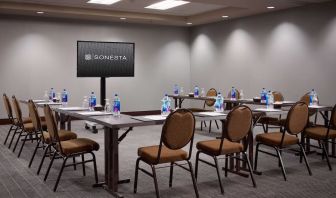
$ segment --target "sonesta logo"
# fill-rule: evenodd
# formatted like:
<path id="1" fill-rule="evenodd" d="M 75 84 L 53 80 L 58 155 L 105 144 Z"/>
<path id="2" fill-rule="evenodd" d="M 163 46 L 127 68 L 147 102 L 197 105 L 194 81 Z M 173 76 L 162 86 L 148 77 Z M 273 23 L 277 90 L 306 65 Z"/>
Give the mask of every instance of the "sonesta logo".
<path id="1" fill-rule="evenodd" d="M 119 61 L 127 61 L 127 57 L 123 55 L 101 55 L 89 54 L 85 54 L 85 55 L 84 59 L 88 61 L 91 60 L 102 60 Z"/>

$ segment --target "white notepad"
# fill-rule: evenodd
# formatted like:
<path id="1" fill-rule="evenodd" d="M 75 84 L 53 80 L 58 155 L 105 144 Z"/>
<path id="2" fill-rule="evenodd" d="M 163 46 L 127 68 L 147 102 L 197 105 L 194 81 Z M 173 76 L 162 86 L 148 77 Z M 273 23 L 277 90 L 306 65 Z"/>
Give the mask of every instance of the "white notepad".
<path id="1" fill-rule="evenodd" d="M 254 111 L 265 112 L 280 112 L 283 110 L 278 109 L 274 109 L 260 108 L 256 108 L 258 109 L 254 109 Z"/>
<path id="2" fill-rule="evenodd" d="M 222 116 L 226 115 L 226 114 L 218 112 L 201 112 L 198 114 L 208 116 Z"/>
<path id="3" fill-rule="evenodd" d="M 74 111 L 81 111 L 90 110 L 88 108 L 82 107 L 61 107 L 57 109 L 63 110 Z"/>
<path id="4" fill-rule="evenodd" d="M 36 104 L 43 105 L 45 104 L 50 105 L 62 105 L 62 103 L 50 102 L 39 102 Z"/>
<path id="5" fill-rule="evenodd" d="M 164 120 L 168 117 L 167 116 L 159 115 L 151 115 L 147 116 L 144 116 L 144 118 L 151 120 Z"/>
<path id="6" fill-rule="evenodd" d="M 82 112 L 77 112 L 78 114 L 90 116 L 101 116 L 106 115 L 110 115 L 114 114 L 112 112 L 108 112 L 94 111 L 84 111 Z"/>

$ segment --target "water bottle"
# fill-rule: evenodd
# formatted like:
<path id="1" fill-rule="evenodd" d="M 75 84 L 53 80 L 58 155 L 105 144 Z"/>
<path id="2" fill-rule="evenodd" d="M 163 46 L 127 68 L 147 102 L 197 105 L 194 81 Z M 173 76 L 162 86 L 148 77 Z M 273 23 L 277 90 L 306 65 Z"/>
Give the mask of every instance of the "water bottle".
<path id="1" fill-rule="evenodd" d="M 110 100 L 109 99 L 105 99 L 105 102 L 104 111 L 107 113 L 111 112 L 111 107 Z"/>
<path id="2" fill-rule="evenodd" d="M 274 99 L 273 100 L 273 95 L 271 91 L 270 90 L 267 94 L 266 99 L 266 107 L 269 109 L 273 109 Z"/>
<path id="3" fill-rule="evenodd" d="M 266 96 L 267 92 L 266 92 L 265 88 L 263 88 L 260 94 L 261 103 L 265 103 L 266 101 Z"/>
<path id="4" fill-rule="evenodd" d="M 205 89 L 203 88 L 201 88 L 201 97 L 205 97 Z"/>
<path id="5" fill-rule="evenodd" d="M 214 107 L 215 105 L 215 112 L 222 112 L 224 111 L 224 107 L 223 105 L 224 99 L 221 94 L 220 91 L 217 95 L 215 103 Z"/>
<path id="6" fill-rule="evenodd" d="M 312 101 L 313 105 L 316 105 L 317 107 L 318 103 L 318 97 L 316 91 L 314 90 Z"/>
<path id="7" fill-rule="evenodd" d="M 56 96 L 56 94 L 53 88 L 51 88 L 49 94 L 49 101 L 51 101 L 51 103 Z"/>
<path id="8" fill-rule="evenodd" d="M 182 97 L 184 95 L 184 91 L 183 87 L 180 87 L 180 93 L 179 93 Z"/>
<path id="9" fill-rule="evenodd" d="M 91 92 L 89 103 L 90 112 L 91 111 L 93 111 L 95 106 L 96 106 L 96 97 L 94 93 L 95 92 Z"/>
<path id="10" fill-rule="evenodd" d="M 177 96 L 179 95 L 179 89 L 177 84 L 175 84 L 174 87 L 174 95 Z"/>
<path id="11" fill-rule="evenodd" d="M 244 99 L 244 94 L 242 88 L 240 91 L 240 95 L 239 99 Z"/>
<path id="12" fill-rule="evenodd" d="M 66 106 L 68 102 L 68 93 L 65 88 L 62 93 L 61 100 L 63 106 Z"/>
<path id="13" fill-rule="evenodd" d="M 167 115 L 168 113 L 167 99 L 166 94 L 161 101 L 162 101 L 161 110 L 161 115 Z"/>
<path id="14" fill-rule="evenodd" d="M 196 85 L 194 89 L 194 97 L 199 97 L 199 87 Z"/>
<path id="15" fill-rule="evenodd" d="M 82 107 L 85 108 L 89 108 L 89 101 L 87 96 L 84 96 L 83 98 Z"/>
<path id="16" fill-rule="evenodd" d="M 231 92 L 231 100 L 235 100 L 236 98 L 236 91 L 234 87 L 232 87 Z"/>
<path id="17" fill-rule="evenodd" d="M 313 99 L 315 91 L 313 88 L 309 93 L 309 106 L 313 105 Z"/>
<path id="18" fill-rule="evenodd" d="M 120 97 L 119 99 L 118 94 L 115 94 L 113 105 L 113 112 L 114 116 L 120 116 Z"/>

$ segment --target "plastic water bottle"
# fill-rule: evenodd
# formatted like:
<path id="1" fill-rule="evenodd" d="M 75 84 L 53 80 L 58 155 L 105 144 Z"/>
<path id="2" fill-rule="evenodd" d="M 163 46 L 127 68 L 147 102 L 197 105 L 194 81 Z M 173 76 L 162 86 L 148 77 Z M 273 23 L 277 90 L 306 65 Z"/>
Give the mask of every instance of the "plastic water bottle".
<path id="1" fill-rule="evenodd" d="M 53 101 L 53 100 L 56 96 L 56 94 L 53 88 L 51 88 L 49 94 L 49 101 Z"/>
<path id="2" fill-rule="evenodd" d="M 199 87 L 196 85 L 194 89 L 194 97 L 199 97 Z"/>
<path id="3" fill-rule="evenodd" d="M 115 94 L 113 105 L 113 112 L 114 116 L 120 116 L 120 97 L 119 99 L 118 94 Z"/>
<path id="4" fill-rule="evenodd" d="M 179 89 L 177 84 L 175 84 L 174 87 L 174 95 L 177 96 L 179 95 Z"/>
<path id="5" fill-rule="evenodd" d="M 168 115 L 170 112 L 170 100 L 167 94 L 165 94 L 165 95 L 161 101 L 162 101 L 161 111 L 161 115 Z"/>
<path id="6" fill-rule="evenodd" d="M 266 101 L 266 97 L 267 93 L 265 89 L 266 88 L 263 88 L 260 94 L 261 103 L 265 103 Z"/>
<path id="7" fill-rule="evenodd" d="M 267 94 L 266 99 L 266 107 L 269 109 L 273 109 L 274 100 L 273 95 L 271 91 L 270 90 Z"/>
<path id="8" fill-rule="evenodd" d="M 205 89 L 203 88 L 201 88 L 201 97 L 205 97 Z"/>
<path id="9" fill-rule="evenodd" d="M 68 93 L 65 88 L 62 93 L 61 100 L 63 106 L 66 106 L 68 103 Z"/>
<path id="10" fill-rule="evenodd" d="M 222 112 L 224 111 L 224 107 L 223 105 L 224 99 L 221 94 L 222 93 L 218 92 L 215 103 L 214 107 L 215 105 L 215 112 Z"/>
<path id="11" fill-rule="evenodd" d="M 236 91 L 234 87 L 232 87 L 231 92 L 231 100 L 236 100 Z"/>
<path id="12" fill-rule="evenodd" d="M 84 96 L 83 98 L 82 107 L 85 108 L 89 108 L 90 104 L 89 106 L 89 101 L 87 96 Z"/>
<path id="13" fill-rule="evenodd" d="M 96 106 L 96 97 L 94 93 L 95 92 L 91 92 L 89 103 L 90 112 L 91 111 L 93 111 L 95 106 Z"/>
<path id="14" fill-rule="evenodd" d="M 318 105 L 318 97 L 316 92 L 315 89 L 313 93 L 312 104 L 314 105 Z"/>
<path id="15" fill-rule="evenodd" d="M 182 97 L 184 95 L 184 91 L 183 87 L 180 87 L 180 93 L 179 93 Z"/>
<path id="16" fill-rule="evenodd" d="M 313 88 L 309 93 L 309 106 L 313 105 L 313 99 L 315 90 Z"/>
<path id="17" fill-rule="evenodd" d="M 240 99 L 244 99 L 244 94 L 242 88 L 240 91 Z"/>

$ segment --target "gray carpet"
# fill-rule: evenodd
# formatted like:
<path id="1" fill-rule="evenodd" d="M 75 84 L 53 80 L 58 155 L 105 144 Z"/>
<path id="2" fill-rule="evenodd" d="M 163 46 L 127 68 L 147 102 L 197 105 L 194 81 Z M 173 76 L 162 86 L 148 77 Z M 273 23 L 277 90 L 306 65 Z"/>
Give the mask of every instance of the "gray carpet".
<path id="1" fill-rule="evenodd" d="M 280 169 L 277 165 L 277 159 L 260 153 L 259 170 L 264 172 L 262 176 L 254 175 L 257 183 L 257 188 L 253 188 L 252 184 L 250 179 L 231 174 L 226 178 L 222 175 L 225 191 L 225 195 L 221 195 L 218 183 L 215 169 L 211 167 L 201 163 L 199 167 L 199 172 L 198 185 L 200 197 L 210 198 L 211 197 L 261 197 L 273 198 L 287 197 L 336 198 L 336 170 L 329 171 L 325 161 L 322 161 L 320 156 L 313 154 L 308 157 L 313 172 L 313 176 L 309 176 L 304 164 L 300 164 L 298 158 L 291 153 L 284 153 L 284 161 L 288 177 L 288 182 L 284 181 Z M 92 188 L 91 186 L 94 181 L 93 172 L 93 168 L 91 164 L 87 164 L 87 176 L 82 176 L 82 170 L 79 166 L 75 172 L 72 167 L 66 168 L 60 182 L 57 192 L 52 191 L 57 175 L 61 165 L 60 160 L 56 160 L 47 181 L 43 182 L 43 177 L 49 160 L 47 160 L 43 169 L 40 175 L 36 175 L 37 167 L 42 155 L 41 151 L 38 152 L 31 168 L 28 168 L 28 163 L 34 148 L 35 143 L 27 143 L 20 158 L 17 158 L 18 148 L 15 154 L 5 146 L 3 144 L 9 126 L 0 126 L 0 197 L 25 197 L 29 198 L 42 197 L 112 197 L 107 192 L 100 188 Z M 133 188 L 134 168 L 137 155 L 137 148 L 142 146 L 158 144 L 161 132 L 161 126 L 152 126 L 148 127 L 137 127 L 128 135 L 120 145 L 120 178 L 131 178 L 131 183 L 119 185 L 120 191 L 126 197 L 155 197 L 155 192 L 152 178 L 140 172 L 139 177 L 138 193 L 133 195 Z M 174 173 L 173 188 L 168 188 L 168 182 L 169 168 L 158 169 L 158 180 L 160 191 L 162 197 L 195 197 L 189 173 L 176 166 Z M 73 123 L 73 131 L 77 132 L 80 137 L 88 137 L 94 139 L 101 145 L 101 149 L 96 153 L 97 158 L 99 178 L 103 180 L 103 132 L 101 129 L 98 134 L 93 134 L 89 131 L 83 129 L 83 122 L 77 121 Z M 214 132 L 210 134 L 208 132 L 197 130 L 195 137 L 195 142 L 212 138 L 218 133 L 213 125 Z M 334 169 L 336 169 L 336 159 L 331 159 L 332 164 Z M 192 162 L 194 165 L 195 154 L 196 148 L 194 148 Z M 148 168 L 144 163 L 142 167 Z M 219 162 L 223 165 L 223 161 Z"/>

